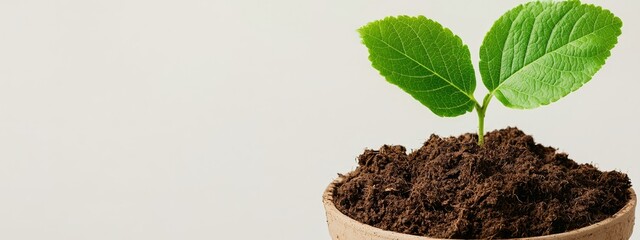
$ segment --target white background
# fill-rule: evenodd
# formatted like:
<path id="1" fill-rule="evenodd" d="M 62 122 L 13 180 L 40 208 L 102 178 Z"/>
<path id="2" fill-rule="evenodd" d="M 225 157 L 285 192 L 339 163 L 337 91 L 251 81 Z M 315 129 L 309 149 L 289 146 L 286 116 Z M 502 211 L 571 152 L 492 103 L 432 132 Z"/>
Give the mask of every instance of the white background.
<path id="1" fill-rule="evenodd" d="M 90 1 L 1 0 L 0 5 L 0 239 L 295 239 L 328 239 L 321 199 L 323 189 L 337 174 L 354 169 L 356 156 L 365 148 L 376 148 L 385 143 L 417 148 L 432 132 L 446 136 L 476 131 L 475 112 L 458 118 L 438 118 L 402 91 L 384 81 L 369 64 L 366 51 L 355 30 L 367 22 L 389 15 L 425 15 L 454 30 L 469 46 L 476 67 L 479 47 L 486 31 L 500 15 L 522 1 L 485 0 L 481 1 L 420 0 L 404 1 L 361 0 L 197 1 L 134 0 Z M 487 130 L 516 125 L 544 144 L 555 146 L 580 163 L 593 163 L 605 170 L 615 169 L 628 173 L 634 182 L 639 182 L 640 106 L 638 70 L 640 47 L 640 2 L 630 1 L 589 1 L 610 9 L 624 21 L 623 33 L 606 66 L 585 87 L 552 105 L 526 111 L 507 109 L 494 100 L 487 113 Z M 484 86 L 479 82 L 476 97 L 484 95 Z"/>

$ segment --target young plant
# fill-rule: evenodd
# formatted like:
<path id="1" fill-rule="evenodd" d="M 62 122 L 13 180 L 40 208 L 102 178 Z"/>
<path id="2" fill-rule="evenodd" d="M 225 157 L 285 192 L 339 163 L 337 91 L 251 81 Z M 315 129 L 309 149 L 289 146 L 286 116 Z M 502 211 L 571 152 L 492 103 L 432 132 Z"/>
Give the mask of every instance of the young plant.
<path id="1" fill-rule="evenodd" d="M 373 65 L 387 81 L 398 86 L 439 116 L 444 117 L 455 117 L 476 110 L 479 122 L 478 133 L 478 144 L 482 145 L 484 141 L 484 118 L 489 103 L 494 95 L 504 106 L 519 109 L 531 109 L 554 102 L 576 90 L 588 81 L 604 64 L 621 33 L 622 21 L 609 11 L 593 5 L 583 4 L 576 0 L 559 2 L 530 2 L 510 10 L 497 20 L 485 37 L 480 50 L 479 68 L 483 83 L 489 92 L 479 103 L 474 96 L 476 81 L 468 47 L 462 43 L 461 39 L 438 23 L 423 16 L 415 17 L 404 16 L 390 17 L 369 23 L 358 30 L 364 43 L 369 51 L 369 58 Z"/>

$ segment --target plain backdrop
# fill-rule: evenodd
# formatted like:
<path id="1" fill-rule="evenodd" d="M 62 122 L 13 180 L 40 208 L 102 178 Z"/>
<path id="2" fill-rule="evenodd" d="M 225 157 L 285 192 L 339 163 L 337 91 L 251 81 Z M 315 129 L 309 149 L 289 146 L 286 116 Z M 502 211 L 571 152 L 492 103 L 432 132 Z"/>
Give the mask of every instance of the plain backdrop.
<path id="1" fill-rule="evenodd" d="M 476 113 L 454 118 L 439 118 L 396 87 L 387 84 L 369 64 L 366 51 L 355 30 L 367 22 L 391 15 L 426 15 L 451 29 L 469 45 L 477 72 L 478 49 L 486 31 L 500 15 L 523 1 L 485 0 L 481 1 L 423 0 L 392 1 L 374 0 L 268 1 L 138 0 L 82 1 L 4 0 L 0 2 L 0 239 L 94 239 L 257 239 L 328 240 L 328 236 L 321 200 L 323 189 L 339 173 L 355 169 L 355 157 L 366 148 L 377 148 L 384 144 L 401 144 L 415 150 L 432 133 L 447 136 L 476 131 Z M 617 170 L 628 173 L 634 183 L 640 183 L 640 105 L 638 72 L 640 48 L 640 1 L 586 1 L 607 7 L 624 21 L 623 34 L 604 68 L 583 88 L 552 105 L 525 111 L 508 109 L 493 100 L 487 114 L 487 131 L 514 125 L 533 135 L 538 142 L 559 148 L 579 163 L 592 163 L 604 170 Z M 483 84 L 478 84 L 476 97 L 486 94 Z M 640 227 L 633 238 L 639 239 Z"/>

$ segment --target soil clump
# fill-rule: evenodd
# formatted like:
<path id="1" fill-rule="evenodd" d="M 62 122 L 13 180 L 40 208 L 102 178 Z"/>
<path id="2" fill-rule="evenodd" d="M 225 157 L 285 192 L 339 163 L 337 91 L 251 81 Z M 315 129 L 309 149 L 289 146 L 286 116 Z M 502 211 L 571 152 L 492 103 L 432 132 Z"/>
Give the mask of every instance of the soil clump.
<path id="1" fill-rule="evenodd" d="M 514 127 L 491 132 L 486 135 L 484 147 L 477 146 L 477 134 L 466 134 L 456 137 L 442 138 L 433 134 L 421 148 L 407 154 L 405 147 L 384 145 L 378 150 L 366 150 L 359 156 L 356 170 L 344 176 L 344 181 L 338 185 L 334 193 L 334 203 L 341 212 L 360 222 L 383 229 L 408 234 L 441 238 L 475 238 L 484 239 L 530 237 L 564 232 L 590 225 L 610 217 L 622 208 L 630 198 L 629 189 L 631 185 L 628 175 L 615 171 L 603 172 L 589 164 L 578 164 L 556 149 L 535 143 L 532 137 Z"/>

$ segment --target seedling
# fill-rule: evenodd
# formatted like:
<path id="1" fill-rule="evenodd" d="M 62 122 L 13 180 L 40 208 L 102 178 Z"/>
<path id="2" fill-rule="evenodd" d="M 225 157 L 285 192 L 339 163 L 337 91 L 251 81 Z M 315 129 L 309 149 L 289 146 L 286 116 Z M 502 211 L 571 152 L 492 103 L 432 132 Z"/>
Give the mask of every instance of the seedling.
<path id="1" fill-rule="evenodd" d="M 390 17 L 369 23 L 358 30 L 369 52 L 369 58 L 373 65 L 388 82 L 398 86 L 439 116 L 444 117 L 454 117 L 476 110 L 478 117 L 478 144 L 482 145 L 484 141 L 484 119 L 489 103 L 494 96 L 505 106 L 518 109 L 531 109 L 554 102 L 576 90 L 589 81 L 604 64 L 621 33 L 622 21 L 609 11 L 593 5 L 583 4 L 576 0 L 559 2 L 531 2 L 512 9 L 497 20 L 486 35 L 480 48 L 479 68 L 483 83 L 489 92 L 479 103 L 474 96 L 476 81 L 469 50 L 459 37 L 440 24 L 423 16 L 415 17 L 404 16 Z"/>

